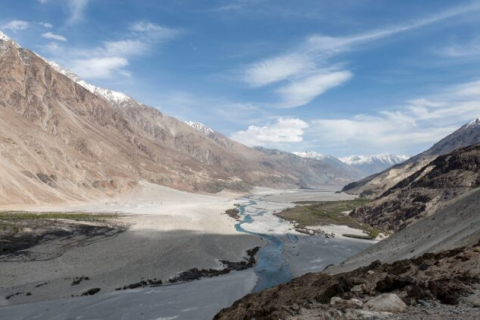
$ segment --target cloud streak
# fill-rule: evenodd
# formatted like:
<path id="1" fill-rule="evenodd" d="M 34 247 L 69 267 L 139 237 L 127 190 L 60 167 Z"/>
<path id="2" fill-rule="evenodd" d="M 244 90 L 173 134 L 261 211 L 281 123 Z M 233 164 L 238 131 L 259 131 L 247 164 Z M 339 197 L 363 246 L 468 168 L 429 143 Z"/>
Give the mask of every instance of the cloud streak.
<path id="1" fill-rule="evenodd" d="M 21 20 L 13 20 L 3 25 L 3 29 L 14 31 L 19 31 L 27 29 L 29 26 L 30 25 L 29 22 Z"/>
<path id="2" fill-rule="evenodd" d="M 279 102 L 271 105 L 275 107 L 290 108 L 306 105 L 322 94 L 342 84 L 353 76 L 352 72 L 332 65 L 330 59 L 343 53 L 356 49 L 361 46 L 403 33 L 418 29 L 457 16 L 479 10 L 480 4 L 477 2 L 470 5 L 447 10 L 441 13 L 400 25 L 371 31 L 350 36 L 338 37 L 333 37 L 322 35 L 314 35 L 310 36 L 294 50 L 250 64 L 243 70 L 241 79 L 250 86 L 256 88 L 275 85 L 281 86 L 273 91 L 278 94 Z M 326 68 L 332 69 L 330 74 L 324 76 L 322 80 L 312 74 L 325 72 Z M 307 85 L 309 89 L 303 90 L 299 89 L 303 85 Z M 314 89 L 317 84 L 319 89 Z M 283 84 L 289 81 L 288 85 Z"/>
<path id="3" fill-rule="evenodd" d="M 350 118 L 324 119 L 318 119 L 310 122 L 310 128 L 307 134 L 319 144 L 325 147 L 339 147 L 346 146 L 359 151 L 368 150 L 374 153 L 389 149 L 393 146 L 400 152 L 404 152 L 412 148 L 436 142 L 443 137 L 458 129 L 459 125 L 480 117 L 480 80 L 447 89 L 440 95 L 408 101 L 404 106 L 393 110 L 385 110 L 373 115 L 363 114 L 354 115 Z"/>
<path id="4" fill-rule="evenodd" d="M 125 69 L 130 63 L 130 59 L 145 55 L 155 46 L 163 43 L 176 37 L 181 33 L 179 30 L 173 29 L 147 22 L 135 22 L 130 25 L 124 39 L 112 41 L 105 41 L 99 45 L 91 48 L 72 48 L 63 46 L 57 43 L 51 43 L 43 47 L 48 53 L 50 59 L 71 70 L 86 79 L 104 79 L 111 78 L 117 75 L 130 76 L 130 73 Z M 43 37 L 56 40 L 63 41 L 64 37 L 49 32 L 43 35 Z"/>
<path id="5" fill-rule="evenodd" d="M 293 118 L 279 118 L 273 123 L 263 126 L 257 126 L 251 125 L 244 131 L 239 131 L 233 134 L 231 138 L 236 141 L 249 146 L 257 146 L 274 145 L 280 143 L 297 143 L 303 141 L 304 130 L 310 126 L 302 120 Z"/>
<path id="6" fill-rule="evenodd" d="M 67 22 L 67 24 L 72 25 L 77 23 L 83 20 L 84 16 L 84 13 L 89 3 L 89 0 L 67 0 L 67 4 L 69 12 L 69 16 Z"/>
<path id="7" fill-rule="evenodd" d="M 62 41 L 64 42 L 68 40 L 63 36 L 56 34 L 55 34 L 51 32 L 47 32 L 47 33 L 42 34 L 42 37 L 49 39 L 60 41 Z"/>

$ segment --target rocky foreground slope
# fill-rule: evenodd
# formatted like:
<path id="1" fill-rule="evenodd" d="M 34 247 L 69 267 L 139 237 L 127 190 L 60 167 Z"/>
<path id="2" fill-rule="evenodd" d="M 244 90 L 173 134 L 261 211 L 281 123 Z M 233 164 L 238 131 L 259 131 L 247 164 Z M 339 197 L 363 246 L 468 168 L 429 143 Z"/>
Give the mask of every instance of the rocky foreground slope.
<path id="1" fill-rule="evenodd" d="M 0 205 L 49 203 L 92 199 L 125 192 L 135 187 L 140 180 L 189 191 L 219 192 L 224 188 L 245 191 L 253 185 L 273 187 L 301 187 L 307 180 L 339 185 L 357 178 L 316 160 L 306 161 L 297 161 L 292 165 L 277 157 L 271 157 L 233 141 L 221 135 L 207 136 L 184 123 L 161 113 L 157 110 L 144 105 L 123 94 L 93 86 L 83 81 L 74 74 L 22 47 L 0 32 Z"/>
<path id="2" fill-rule="evenodd" d="M 223 310 L 214 318 L 218 320 L 278 319 L 477 319 L 480 315 L 480 299 L 480 243 L 468 248 L 464 247 L 438 253 L 428 253 L 413 259 L 402 260 L 389 264 L 383 264 L 378 260 L 367 266 L 350 272 L 332 276 L 325 273 L 307 274 L 288 283 L 259 293 L 251 294 L 234 303 L 232 307 Z"/>

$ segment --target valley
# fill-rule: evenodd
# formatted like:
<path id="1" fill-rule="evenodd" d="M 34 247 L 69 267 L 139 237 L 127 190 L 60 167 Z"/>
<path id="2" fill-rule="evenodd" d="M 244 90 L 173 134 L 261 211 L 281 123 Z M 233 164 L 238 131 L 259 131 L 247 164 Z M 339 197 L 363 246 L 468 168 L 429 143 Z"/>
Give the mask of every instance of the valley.
<path id="1" fill-rule="evenodd" d="M 343 2 L 266 0 L 150 1 L 37 0 L 21 3 L 17 0 L 2 0 L 0 11 L 0 320 L 142 319 L 161 320 L 480 320 L 480 80 L 478 72 L 480 0 L 425 2 L 406 0 L 387 4 L 369 0 Z"/>
<path id="2" fill-rule="evenodd" d="M 230 194 L 215 197 L 190 194 L 144 183 L 142 188 L 130 196 L 103 203 L 97 203 L 68 206 L 72 212 L 87 212 L 93 216 L 104 217 L 109 212 L 116 213 L 115 219 L 129 227 L 115 237 L 96 242 L 73 244 L 59 255 L 48 259 L 31 259 L 32 254 L 45 255 L 51 250 L 58 250 L 55 239 L 24 250 L 22 256 L 3 256 L 0 263 L 2 269 L 0 294 L 3 302 L 0 311 L 7 319 L 27 319 L 34 314 L 47 319 L 53 314 L 43 310 L 47 306 L 53 312 L 61 310 L 70 316 L 79 315 L 89 316 L 88 309 L 92 316 L 101 310 L 113 310 L 105 318 L 114 319 L 123 314 L 148 319 L 150 315 L 191 319 L 192 313 L 204 312 L 196 319 L 210 319 L 220 310 L 250 292 L 258 292 L 291 280 L 306 273 L 322 271 L 329 265 L 338 263 L 370 246 L 373 241 L 346 238 L 339 234 L 332 239 L 321 235 L 312 236 L 296 232 L 292 224 L 275 216 L 276 212 L 294 206 L 294 201 L 307 201 L 311 199 L 323 199 L 327 201 L 352 197 L 335 193 L 335 189 L 327 187 L 322 190 L 285 190 L 257 189 L 253 195 L 240 197 Z M 261 245 L 254 267 L 243 271 L 230 271 L 226 274 L 183 283 L 169 284 L 170 280 L 182 272 L 193 268 L 223 270 L 225 264 L 219 261 L 237 262 L 245 259 L 245 251 Z M 240 206 L 239 220 L 235 221 L 222 212 L 236 204 Z M 205 307 L 204 290 L 212 291 L 211 300 L 219 302 Z M 100 288 L 93 297 L 79 297 L 91 288 Z M 115 290 L 144 280 L 144 285 L 133 286 L 134 290 Z M 132 305 L 132 294 L 138 299 L 146 294 L 138 308 Z M 66 207 L 49 207 L 50 211 L 65 211 Z M 72 280 L 88 278 L 74 285 Z M 101 258 L 102 264 L 94 263 Z"/>

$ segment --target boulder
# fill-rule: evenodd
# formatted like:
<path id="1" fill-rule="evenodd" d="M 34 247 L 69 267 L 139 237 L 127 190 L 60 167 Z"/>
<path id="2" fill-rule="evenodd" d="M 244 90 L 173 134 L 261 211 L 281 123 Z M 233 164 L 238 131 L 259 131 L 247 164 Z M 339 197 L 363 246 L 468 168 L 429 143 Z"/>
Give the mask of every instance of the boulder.
<path id="1" fill-rule="evenodd" d="M 407 306 L 396 294 L 386 293 L 388 294 L 383 294 L 374 298 L 370 300 L 364 305 L 364 309 L 374 311 L 384 312 L 399 313 L 406 311 Z"/>

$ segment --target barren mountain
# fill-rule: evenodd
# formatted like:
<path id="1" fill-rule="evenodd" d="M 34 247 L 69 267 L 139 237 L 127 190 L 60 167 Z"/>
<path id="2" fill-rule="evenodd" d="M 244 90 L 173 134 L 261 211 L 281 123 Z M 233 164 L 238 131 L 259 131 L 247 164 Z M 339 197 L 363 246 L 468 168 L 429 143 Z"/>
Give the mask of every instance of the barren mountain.
<path id="1" fill-rule="evenodd" d="M 236 190 L 245 190 L 254 185 L 274 187 L 299 186 L 305 183 L 304 172 L 322 178 L 324 182 L 347 182 L 356 178 L 346 175 L 336 176 L 337 171 L 326 164 L 304 163 L 305 167 L 292 169 L 279 157 L 271 157 L 230 140 L 220 135 L 213 139 L 199 132 L 182 122 L 161 113 L 157 110 L 144 105 L 123 94 L 96 87 L 85 82 L 72 73 L 40 57 L 31 51 L 23 48 L 0 32 L 0 205 L 29 204 L 91 199 L 111 195 L 129 190 L 142 180 L 190 191 L 217 192 L 225 188 Z"/>
<path id="2" fill-rule="evenodd" d="M 476 145 L 456 150 L 448 154 L 440 156 L 433 160 L 411 175 L 397 183 L 373 201 L 361 207 L 357 208 L 350 215 L 368 224 L 396 231 L 438 211 L 451 201 L 473 189 L 480 187 L 480 143 Z"/>
<path id="3" fill-rule="evenodd" d="M 408 156 L 391 154 L 386 153 L 382 154 L 368 156 L 360 155 L 355 155 L 342 158 L 340 160 L 347 164 L 360 170 L 367 175 L 375 174 L 402 162 L 406 161 L 409 157 Z"/>
<path id="4" fill-rule="evenodd" d="M 475 119 L 460 128 L 437 143 L 426 151 L 413 157 L 382 172 L 374 174 L 359 181 L 348 184 L 342 190 L 350 194 L 361 195 L 370 198 L 376 198 L 400 181 L 413 174 L 433 160 L 438 156 L 446 154 L 457 149 L 470 146 L 480 142 L 480 119 Z"/>

